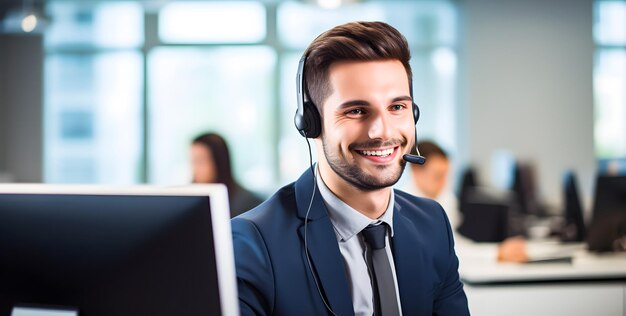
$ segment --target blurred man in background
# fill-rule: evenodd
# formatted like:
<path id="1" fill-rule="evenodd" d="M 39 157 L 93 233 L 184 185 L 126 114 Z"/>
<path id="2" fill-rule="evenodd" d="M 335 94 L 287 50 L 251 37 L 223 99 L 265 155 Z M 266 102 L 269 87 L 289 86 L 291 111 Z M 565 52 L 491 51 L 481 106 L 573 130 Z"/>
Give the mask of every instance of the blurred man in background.
<path id="1" fill-rule="evenodd" d="M 421 165 L 417 164 L 411 164 L 411 169 L 412 181 L 408 191 L 417 196 L 433 199 L 442 205 L 449 219 L 451 226 L 454 230 L 458 228 L 462 219 L 458 206 L 458 201 L 456 197 L 448 184 L 448 180 L 450 171 L 450 162 L 447 154 L 442 148 L 432 141 L 420 141 L 417 145 L 420 153 L 427 159 L 425 164 Z"/>

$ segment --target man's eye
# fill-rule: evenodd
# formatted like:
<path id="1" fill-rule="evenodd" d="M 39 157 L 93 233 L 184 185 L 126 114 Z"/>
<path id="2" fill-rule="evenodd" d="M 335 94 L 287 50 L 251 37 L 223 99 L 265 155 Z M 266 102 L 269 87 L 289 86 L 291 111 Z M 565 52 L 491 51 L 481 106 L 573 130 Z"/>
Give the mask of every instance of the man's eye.
<path id="1" fill-rule="evenodd" d="M 352 115 L 360 115 L 364 114 L 364 111 L 361 109 L 360 109 L 356 108 L 358 109 L 353 109 L 347 112 L 347 114 Z"/>
<path id="2" fill-rule="evenodd" d="M 407 107 L 403 104 L 395 104 L 393 105 L 392 106 L 392 110 L 401 110 Z"/>

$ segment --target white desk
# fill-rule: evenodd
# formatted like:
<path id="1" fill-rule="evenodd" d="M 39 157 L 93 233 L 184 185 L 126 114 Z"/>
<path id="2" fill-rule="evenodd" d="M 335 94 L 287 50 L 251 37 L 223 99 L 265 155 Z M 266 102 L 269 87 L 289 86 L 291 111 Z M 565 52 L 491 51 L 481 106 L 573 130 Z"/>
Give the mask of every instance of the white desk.
<path id="1" fill-rule="evenodd" d="M 557 253 L 567 253 L 573 255 L 572 263 L 548 263 L 526 264 L 500 263 L 496 262 L 497 244 L 477 244 L 459 243 L 456 248 L 460 261 L 459 272 L 464 283 L 472 315 L 579 315 L 626 316 L 626 254 L 597 255 L 586 252 L 583 245 L 563 245 L 553 242 L 531 243 L 527 245 L 531 257 L 540 257 Z"/>

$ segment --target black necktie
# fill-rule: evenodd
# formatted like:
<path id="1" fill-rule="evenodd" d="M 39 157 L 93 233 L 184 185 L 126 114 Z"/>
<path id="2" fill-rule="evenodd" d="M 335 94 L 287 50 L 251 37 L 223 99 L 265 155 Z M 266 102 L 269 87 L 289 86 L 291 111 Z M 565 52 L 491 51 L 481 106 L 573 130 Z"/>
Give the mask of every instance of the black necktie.
<path id="1" fill-rule="evenodd" d="M 396 293 L 394 280 L 388 256 L 385 248 L 386 244 L 386 232 L 387 224 L 383 223 L 377 225 L 370 225 L 363 229 L 362 233 L 368 246 L 367 253 L 367 259 L 368 267 L 372 280 L 372 287 L 374 298 L 374 315 L 391 316 L 399 315 L 399 310 Z"/>

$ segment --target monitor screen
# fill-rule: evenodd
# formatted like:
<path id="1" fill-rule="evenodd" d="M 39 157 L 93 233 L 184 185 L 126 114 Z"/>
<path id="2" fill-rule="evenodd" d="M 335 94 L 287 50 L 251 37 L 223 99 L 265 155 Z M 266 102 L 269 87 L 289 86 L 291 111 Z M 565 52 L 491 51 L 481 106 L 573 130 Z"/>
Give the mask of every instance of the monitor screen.
<path id="1" fill-rule="evenodd" d="M 81 316 L 114 315 L 238 315 L 238 307 L 227 193 L 223 185 L 206 185 L 181 188 L 166 188 L 137 187 L 121 189 L 84 186 L 18 185 L 1 185 L 0 190 L 0 315 L 22 315 L 26 310 L 51 311 L 62 311 Z"/>
<path id="2" fill-rule="evenodd" d="M 538 198 L 537 193 L 535 170 L 533 165 L 526 163 L 517 162 L 513 170 L 513 180 L 511 189 L 516 195 L 517 206 L 522 213 L 529 215 L 542 216 L 546 215 L 544 210 Z"/>
<path id="3" fill-rule="evenodd" d="M 586 230 L 581 202 L 579 194 L 577 177 L 573 171 L 569 171 L 565 173 L 563 180 L 563 196 L 565 209 L 564 210 L 564 216 L 565 224 L 562 231 L 561 238 L 564 241 L 575 241 L 579 242 L 585 240 Z"/>
<path id="4" fill-rule="evenodd" d="M 466 202 L 465 205 L 464 219 L 457 231 L 464 236 L 476 242 L 500 242 L 509 237 L 509 228 L 510 222 L 509 205 L 501 203 Z"/>
<path id="5" fill-rule="evenodd" d="M 618 212 L 626 212 L 626 176 L 617 176 L 599 175 L 596 180 L 595 194 L 593 210 L 593 217 L 594 221 L 607 214 Z"/>

